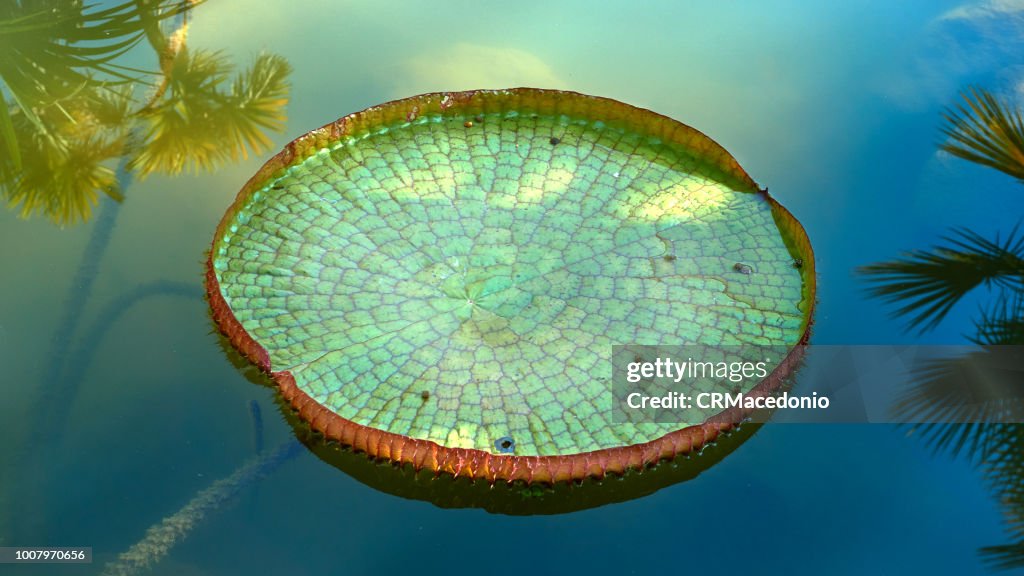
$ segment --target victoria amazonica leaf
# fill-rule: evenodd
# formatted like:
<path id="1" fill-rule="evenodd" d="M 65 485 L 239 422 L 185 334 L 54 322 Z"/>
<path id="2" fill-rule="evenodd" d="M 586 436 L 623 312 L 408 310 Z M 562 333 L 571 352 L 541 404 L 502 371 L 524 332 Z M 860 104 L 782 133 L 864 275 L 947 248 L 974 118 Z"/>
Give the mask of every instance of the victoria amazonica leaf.
<path id="1" fill-rule="evenodd" d="M 755 184 L 726 151 L 700 132 L 666 117 L 611 100 L 558 91 L 515 89 L 423 95 L 367 109 L 302 136 L 270 161 L 244 187 L 218 227 L 210 257 L 207 284 L 215 320 L 237 348 L 272 375 L 300 415 L 328 437 L 379 458 L 490 480 L 561 481 L 638 467 L 699 448 L 731 424 L 616 423 L 612 417 L 611 360 L 613 345 L 750 344 L 793 347 L 807 339 L 814 295 L 813 255 L 800 223 Z"/>

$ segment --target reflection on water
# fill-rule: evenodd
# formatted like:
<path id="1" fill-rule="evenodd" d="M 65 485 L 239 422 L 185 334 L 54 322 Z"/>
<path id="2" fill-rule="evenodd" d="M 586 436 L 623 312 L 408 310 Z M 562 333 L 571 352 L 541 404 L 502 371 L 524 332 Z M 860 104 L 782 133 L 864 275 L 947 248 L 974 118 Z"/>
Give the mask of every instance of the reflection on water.
<path id="1" fill-rule="evenodd" d="M 92 545 L 97 573 L 217 484 L 297 435 L 274 404 L 275 392 L 242 378 L 217 346 L 200 295 L 200 262 L 223 208 L 270 151 L 310 129 L 375 103 L 428 91 L 543 84 L 604 95 L 667 113 L 716 137 L 804 222 L 819 254 L 821 298 L 814 336 L 817 343 L 957 343 L 973 326 L 977 291 L 970 291 L 927 335 L 903 334 L 849 272 L 861 264 L 893 258 L 898 249 L 928 248 L 945 229 L 959 225 L 1001 245 L 1020 216 L 1020 188 L 1004 176 L 935 153 L 936 118 L 962 85 L 981 82 L 1003 98 L 1017 94 L 1022 61 L 1021 11 L 1011 2 L 907 2 L 899 7 L 767 3 L 602 5 L 581 1 L 462 5 L 316 0 L 304 4 L 226 0 L 202 4 L 177 0 L 104 1 L 90 9 L 77 0 L 0 1 L 0 20 L 19 18 L 17 27 L 0 27 L 0 73 L 7 120 L 0 119 L 0 177 L 4 197 L 32 220 L 0 212 L 0 265 L 6 271 L 0 303 L 0 358 L 6 368 L 0 426 L 7 448 L 0 456 L 0 545 Z M 396 540 L 412 557 L 438 557 L 457 545 L 463 565 L 486 565 L 498 574 L 522 570 L 515 562 L 495 562 L 495 555 L 526 557 L 549 570 L 631 571 L 642 553 L 650 570 L 720 571 L 741 543 L 763 573 L 979 573 L 978 548 L 1007 539 L 1003 517 L 1020 518 L 1019 431 L 988 428 L 982 454 L 999 455 L 984 481 L 961 461 L 932 457 L 914 435 L 881 426 L 768 425 L 720 462 L 692 479 L 635 499 L 561 515 L 522 517 L 446 508 L 444 483 L 397 482 L 393 470 L 351 457 L 351 467 L 319 458 L 334 448 L 313 443 L 241 493 L 212 507 L 168 548 L 153 574 L 329 573 L 339 570 L 338 539 L 346 538 L 345 569 L 352 573 L 390 573 Z M 283 96 L 253 90 L 267 73 L 283 74 L 275 53 L 295 67 L 286 137 L 271 134 L 284 120 L 261 105 L 217 121 L 225 133 L 203 128 L 229 102 L 274 102 Z M 251 403 L 261 405 L 266 449 L 257 457 Z M 1003 308 L 985 302 L 985 318 L 1020 318 L 1013 299 Z M 46 63 L 45 74 L 22 64 L 30 50 Z M 269 142 L 234 127 L 244 116 Z M 248 63 L 230 71 L 220 49 Z M 37 566 L 10 569 L 11 573 L 44 574 Z M 792 554 L 779 554 L 779 540 L 791 544 Z M 21 73 L 24 97 L 12 93 Z M 173 64 L 182 75 L 175 94 Z"/>
<path id="2" fill-rule="evenodd" d="M 677 458 L 643 471 L 628 471 L 622 476 L 612 474 L 601 480 L 587 479 L 577 483 L 561 483 L 554 485 L 498 482 L 492 486 L 485 481 L 473 481 L 465 477 L 455 478 L 426 470 L 414 471 L 411 466 L 396 468 L 392 463 L 371 461 L 366 456 L 324 441 L 319 435 L 310 434 L 306 444 L 316 457 L 373 489 L 407 499 L 427 501 L 440 508 L 479 508 L 492 513 L 524 516 L 537 515 L 565 514 L 645 497 L 674 484 L 691 480 L 717 464 L 739 447 L 760 428 L 760 424 L 744 424 L 739 430 L 725 434 L 696 455 Z M 304 427 L 296 422 L 294 426 L 301 431 Z"/>
<path id="3" fill-rule="evenodd" d="M 198 3 L 193 0 L 163 0 L 156 2 L 127 2 L 107 9 L 85 6 L 80 2 L 10 2 L 0 8 L 0 50 L 6 55 L 0 64 L 3 93 L 10 105 L 0 105 L 0 143 L 7 153 L 0 157 L 0 187 L 11 206 L 19 206 L 22 216 L 41 214 L 62 225 L 88 219 L 100 193 L 122 201 L 126 176 L 117 177 L 110 163 L 123 158 L 128 172 L 177 174 L 186 170 L 211 170 L 224 163 L 267 151 L 271 142 L 265 132 L 283 130 L 291 67 L 283 57 L 261 53 L 249 68 L 239 73 L 223 52 L 189 49 L 186 44 L 190 11 Z M 152 51 L 149 65 L 158 64 L 157 71 L 147 72 L 121 63 L 140 43 Z"/>
<path id="4" fill-rule="evenodd" d="M 709 443 L 697 454 L 685 456 L 642 471 L 630 471 L 623 475 L 609 474 L 603 481 L 589 478 L 581 482 L 563 483 L 555 485 L 498 482 L 494 485 L 482 480 L 474 481 L 466 477 L 454 478 L 425 469 L 418 471 L 407 465 L 399 466 L 387 461 L 375 461 L 333 442 L 325 442 L 324 437 L 298 416 L 284 399 L 275 394 L 275 406 L 293 433 L 316 458 L 375 490 L 408 499 L 425 501 L 441 508 L 479 508 L 492 513 L 512 515 L 540 515 L 563 514 L 641 498 L 678 483 L 693 479 L 717 464 L 747 441 L 761 428 L 761 424 L 745 424 Z M 224 336 L 217 338 L 221 349 L 232 364 L 251 384 L 276 390 L 276 384 L 236 350 Z M 262 436 L 262 422 L 254 416 L 254 434 Z M 254 412 L 262 414 L 257 407 Z"/>
<path id="5" fill-rule="evenodd" d="M 148 529 L 142 539 L 105 566 L 102 571 L 102 576 L 127 576 L 144 572 L 161 561 L 172 549 L 178 541 L 187 537 L 199 522 L 227 502 L 238 497 L 240 493 L 296 455 L 302 446 L 294 440 L 283 443 L 265 455 L 254 457 L 230 475 L 217 481 L 198 493 L 181 509 Z"/>
<path id="6" fill-rule="evenodd" d="M 271 144 L 266 132 L 283 130 L 291 67 L 283 57 L 261 53 L 249 68 L 238 73 L 224 53 L 208 49 L 190 50 L 186 45 L 191 10 L 200 3 L 192 0 L 162 0 L 150 2 L 131 1 L 109 7 L 86 6 L 81 2 L 10 2 L 0 7 L 0 49 L 5 55 L 0 64 L 0 148 L 0 189 L 11 206 L 19 206 L 22 217 L 41 215 L 61 225 L 87 220 L 102 193 L 121 203 L 133 177 L 214 169 L 226 162 L 265 152 Z M 107 203 L 77 270 L 73 289 L 52 342 L 49 365 L 39 397 L 32 406 L 42 432 L 14 446 L 24 472 L 13 484 L 24 497 L 11 505 L 16 519 L 31 511 L 41 525 L 50 522 L 46 491 L 56 488 L 41 459 L 48 446 L 61 443 L 82 380 L 106 334 L 133 305 L 154 296 L 200 296 L 195 286 L 166 279 L 128 289 L 113 298 L 88 330 L 78 335 L 79 322 L 89 301 L 98 268 L 107 249 L 118 206 Z M 200 499 L 208 507 L 218 505 L 227 495 Z M 157 67 L 151 73 L 131 65 L 140 61 Z M 175 527 L 183 536 L 187 531 L 179 521 Z"/>
<path id="7" fill-rule="evenodd" d="M 985 348 L 964 356 L 929 362 L 915 371 L 916 387 L 892 408 L 898 415 L 911 421 L 932 422 L 918 426 L 921 436 L 936 449 L 957 455 L 963 451 L 984 473 L 1004 510 L 1007 528 L 1015 543 L 983 547 L 981 552 L 989 564 L 1000 569 L 1024 568 L 1024 423 L 1024 387 L 1014 346 L 1024 344 L 1024 239 L 1015 227 L 1007 236 L 990 240 L 968 229 L 955 230 L 946 239 L 946 244 L 929 250 L 915 250 L 896 260 L 864 266 L 861 270 L 873 284 L 872 295 L 901 305 L 896 314 L 910 316 L 910 326 L 927 330 L 936 327 L 969 292 L 984 286 L 991 301 L 974 322 L 972 341 Z M 964 104 L 944 114 L 946 122 L 942 132 L 950 139 L 940 147 L 949 153 L 1024 180 L 1024 123 L 1021 111 L 983 89 L 973 89 L 963 95 Z M 969 424 L 940 424 L 941 419 Z"/>

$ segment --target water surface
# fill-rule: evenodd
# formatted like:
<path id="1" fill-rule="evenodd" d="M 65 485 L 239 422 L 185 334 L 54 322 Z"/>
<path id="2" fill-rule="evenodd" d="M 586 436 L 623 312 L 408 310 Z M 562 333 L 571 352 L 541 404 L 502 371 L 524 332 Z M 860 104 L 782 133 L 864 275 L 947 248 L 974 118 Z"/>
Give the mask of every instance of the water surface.
<path id="1" fill-rule="evenodd" d="M 813 340 L 820 343 L 961 343 L 971 327 L 972 302 L 965 302 L 937 329 L 924 335 L 905 332 L 854 276 L 854 267 L 931 245 L 951 226 L 968 226 L 985 235 L 1012 228 L 1023 215 L 1019 185 L 1007 177 L 936 153 L 940 112 L 968 84 L 977 83 L 1012 98 L 1022 93 L 1022 14 L 1008 3 L 864 2 L 836 5 L 745 2 L 722 5 L 550 3 L 289 2 L 220 0 L 195 9 L 188 45 L 223 50 L 242 64 L 263 49 L 284 56 L 295 69 L 286 132 L 275 136 L 274 148 L 315 127 L 376 103 L 427 91 L 526 86 L 570 89 L 619 99 L 669 115 L 708 133 L 804 223 L 818 256 L 819 302 Z M 411 561 L 430 574 L 483 566 L 491 573 L 590 571 L 633 573 L 727 570 L 793 574 L 984 573 L 976 549 L 1006 541 L 999 510 L 978 472 L 964 461 L 932 453 L 906 430 L 884 425 L 767 425 L 726 459 L 696 478 L 640 499 L 570 514 L 520 517 L 436 506 L 379 492 L 326 464 L 305 450 L 195 524 L 151 573 L 163 574 L 398 573 Z M 0 466 L 0 545 L 93 546 L 92 566 L 1 568 L 3 574 L 95 573 L 216 480 L 228 476 L 256 453 L 251 402 L 260 405 L 266 451 L 293 438 L 272 388 L 251 382 L 222 349 L 199 295 L 206 250 L 217 222 L 241 185 L 265 161 L 265 154 L 210 173 L 136 180 L 127 191 L 80 324 L 76 345 L 89 351 L 64 419 L 41 430 L 36 410 L 43 395 L 53 342 L 79 261 L 96 222 L 61 229 L 40 218 L 20 221 L 12 211 L 0 212 L 0 268 L 4 269 L 0 307 L 0 361 L 4 365 Z M 114 318 L 104 310 L 127 292 L 160 281 L 197 290 L 140 298 Z M 38 456 L 26 466 L 26 446 Z"/>

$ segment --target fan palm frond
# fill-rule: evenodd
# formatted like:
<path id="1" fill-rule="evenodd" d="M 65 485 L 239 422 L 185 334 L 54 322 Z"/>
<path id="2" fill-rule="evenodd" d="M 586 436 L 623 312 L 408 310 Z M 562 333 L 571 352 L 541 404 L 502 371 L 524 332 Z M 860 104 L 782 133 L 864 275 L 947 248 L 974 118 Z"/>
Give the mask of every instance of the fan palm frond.
<path id="1" fill-rule="evenodd" d="M 51 107 L 40 111 L 40 119 L 51 128 L 40 133 L 20 110 L 15 110 L 12 119 L 12 127 L 18 135 L 18 146 L 24 158 L 21 168 L 0 179 L 0 191 L 11 207 L 18 207 L 22 217 L 45 215 L 60 226 L 88 219 L 101 192 L 118 199 L 120 195 L 110 162 L 124 153 L 124 143 L 128 128 L 131 93 L 129 87 L 99 88 L 84 89 L 58 107 Z"/>
<path id="2" fill-rule="evenodd" d="M 1021 111 L 998 99 L 985 89 L 971 88 L 961 94 L 963 102 L 943 113 L 946 124 L 941 131 L 949 140 L 940 145 L 941 149 L 953 155 L 976 163 L 994 168 L 1024 182 L 1024 122 Z"/>
<path id="3" fill-rule="evenodd" d="M 101 193 L 121 198 L 111 167 L 114 157 L 130 154 L 128 168 L 146 175 L 153 172 L 174 173 L 214 169 L 222 163 L 265 151 L 271 144 L 266 131 L 284 129 L 291 67 L 283 57 L 263 53 L 240 75 L 222 52 L 186 49 L 184 24 L 168 35 L 161 25 L 167 18 L 184 13 L 204 0 L 132 0 L 106 9 L 83 5 L 80 0 L 13 0 L 0 6 L 0 95 L 11 99 L 0 111 L 0 153 L 0 192 L 10 205 L 19 207 L 22 216 L 45 214 L 60 225 L 86 219 Z M 136 100 L 142 77 L 126 75 L 143 73 L 117 64 L 115 60 L 144 38 L 159 55 L 159 67 L 143 103 Z"/>
<path id="4" fill-rule="evenodd" d="M 979 549 L 983 560 L 993 569 L 1024 568 L 1024 368 L 1016 345 L 1024 344 L 1024 237 L 1018 237 L 1016 228 L 1003 240 L 989 240 L 970 230 L 958 228 L 944 238 L 945 244 L 928 249 L 907 252 L 897 259 L 861 267 L 858 271 L 867 277 L 872 295 L 900 305 L 895 312 L 910 317 L 909 326 L 925 331 L 935 327 L 964 295 L 982 285 L 999 290 L 994 304 L 975 323 L 975 335 L 971 340 L 981 348 L 957 358 L 937 359 L 923 364 L 913 371 L 914 385 L 891 409 L 896 417 L 905 422 L 925 422 L 914 427 L 935 450 L 965 455 L 981 469 L 1001 504 L 1012 543 Z M 1024 123 L 1021 112 L 982 89 L 972 87 L 961 94 L 963 103 L 945 111 L 942 132 L 948 139 L 939 148 L 955 156 L 1002 171 L 1024 182 Z"/>
<path id="5" fill-rule="evenodd" d="M 982 311 L 981 318 L 975 322 L 976 334 L 971 340 L 980 345 L 1024 345 L 1024 291 L 1017 291 L 1012 295 L 998 299 L 990 309 Z"/>
<path id="6" fill-rule="evenodd" d="M 285 117 L 284 110 L 288 101 L 289 87 L 287 81 L 292 69 L 289 63 L 281 56 L 261 53 L 249 69 L 236 76 L 228 97 L 222 110 L 232 158 L 247 158 L 247 148 L 255 154 L 261 154 L 272 145 L 265 131 L 281 132 L 284 128 Z"/>
<path id="7" fill-rule="evenodd" d="M 910 315 L 910 328 L 919 327 L 924 331 L 935 327 L 961 298 L 976 287 L 983 285 L 1015 289 L 1024 288 L 1024 236 L 1018 237 L 1016 227 L 1002 242 L 998 236 L 993 240 L 989 240 L 970 230 L 958 229 L 945 238 L 946 245 L 934 247 L 930 250 L 917 250 L 905 253 L 902 258 L 861 267 L 859 271 L 871 283 L 870 294 L 893 303 L 904 303 L 896 311 L 897 315 Z"/>
<path id="8" fill-rule="evenodd" d="M 1020 424 L 1024 407 L 1024 380 L 1021 376 L 1021 358 L 1012 358 L 1017 352 L 1017 347 L 994 346 L 983 349 L 979 356 L 1002 355 L 1003 359 L 993 366 L 990 358 L 965 358 L 932 365 L 923 370 L 926 379 L 902 400 L 902 418 L 933 418 L 938 420 L 917 427 L 927 442 L 937 451 L 946 451 L 954 455 L 963 453 L 978 466 L 1001 507 L 1007 531 L 1014 543 L 984 547 L 980 551 L 984 561 L 993 569 L 1010 569 L 1024 566 L 1024 424 Z M 989 396 L 988 402 L 977 396 Z"/>
<path id="9" fill-rule="evenodd" d="M 1008 569 L 1024 567 L 1024 424 L 1006 424 L 995 427 L 992 434 L 994 438 L 993 443 L 997 448 L 985 465 L 985 475 L 997 497 L 1002 510 L 1007 530 L 1015 543 L 985 547 L 979 550 L 985 562 L 994 569 Z"/>
<path id="10" fill-rule="evenodd" d="M 984 561 L 990 568 L 998 570 L 1012 570 L 1024 567 L 1024 542 L 1019 542 L 1012 544 L 981 547 L 980 552 Z"/>
<path id="11" fill-rule="evenodd" d="M 993 436 L 992 424 L 1024 421 L 1024 358 L 1020 357 L 1018 349 L 1004 346 L 986 346 L 958 357 L 930 359 L 915 368 L 910 375 L 915 385 L 892 406 L 894 417 L 905 422 L 925 422 L 917 427 L 928 443 L 938 451 L 947 451 L 954 455 L 964 452 L 975 462 L 991 461 L 992 454 L 1005 438 Z"/>
<path id="12" fill-rule="evenodd" d="M 154 24 L 186 12 L 205 0 L 155 0 L 151 2 L 128 1 L 106 9 L 84 4 L 79 0 L 12 0 L 0 4 L 0 77 L 5 90 L 0 90 L 39 132 L 53 130 L 41 117 L 45 108 L 59 106 L 82 89 L 130 83 L 140 80 L 137 75 L 127 75 L 123 67 L 112 62 L 129 51 L 152 31 Z M 0 149 L 4 150 L 14 171 L 20 170 L 22 159 L 9 107 L 0 101 Z"/>
<path id="13" fill-rule="evenodd" d="M 236 75 L 228 87 L 228 81 L 232 76 L 233 68 L 222 53 L 182 48 L 169 68 L 168 90 L 144 112 L 143 118 L 147 125 L 146 135 L 137 155 L 130 165 L 144 177 L 154 172 L 173 174 L 212 169 L 224 162 L 246 157 L 249 151 L 260 154 L 271 145 L 266 130 L 283 130 L 289 87 L 287 79 L 292 69 L 282 57 L 262 54 L 247 71 Z"/>
<path id="14" fill-rule="evenodd" d="M 62 225 L 88 220 L 101 192 L 120 200 L 116 178 L 107 161 L 119 157 L 123 151 L 123 141 L 98 135 L 91 135 L 67 140 L 47 138 L 34 140 L 33 155 L 27 159 L 19 178 L 7 190 L 7 199 L 10 206 L 20 206 L 20 213 L 24 217 L 41 214 Z"/>

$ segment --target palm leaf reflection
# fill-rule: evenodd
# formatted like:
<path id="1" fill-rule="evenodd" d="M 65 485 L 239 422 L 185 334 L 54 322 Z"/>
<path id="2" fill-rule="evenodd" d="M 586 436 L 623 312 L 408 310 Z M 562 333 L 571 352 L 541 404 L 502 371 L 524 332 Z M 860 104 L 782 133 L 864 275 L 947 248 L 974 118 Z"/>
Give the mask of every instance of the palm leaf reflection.
<path id="1" fill-rule="evenodd" d="M 1002 509 L 1007 530 L 1014 543 L 983 547 L 980 551 L 983 559 L 994 569 L 1009 569 L 1024 568 L 1024 424 L 1006 424 L 1004 425 L 991 425 L 989 445 L 991 449 L 985 468 L 986 476 L 994 490 Z"/>
<path id="2" fill-rule="evenodd" d="M 905 253 L 901 258 L 862 267 L 860 271 L 872 285 L 870 293 L 887 301 L 902 304 L 895 313 L 910 316 L 910 326 L 928 330 L 936 327 L 957 302 L 970 291 L 982 285 L 1004 289 L 1019 290 L 1024 288 L 1024 235 L 1018 237 L 1016 228 L 1002 241 L 997 234 L 995 240 L 989 240 L 968 229 L 957 229 L 944 239 L 946 244 L 927 250 L 916 250 Z"/>
<path id="3" fill-rule="evenodd" d="M 909 317 L 910 327 L 926 331 L 935 327 L 966 294 L 983 285 L 991 289 L 992 304 L 976 319 L 972 340 L 980 349 L 959 357 L 940 359 L 924 364 L 912 374 L 914 386 L 892 409 L 900 420 L 928 422 L 912 429 L 936 450 L 965 455 L 983 472 L 1003 510 L 1011 544 L 982 547 L 979 553 L 992 569 L 1024 568 L 1024 378 L 1020 346 L 1024 344 L 1024 239 L 1015 227 L 1008 236 L 990 240 L 968 229 L 954 229 L 941 246 L 908 252 L 895 260 L 863 266 L 859 271 L 870 284 L 869 294 L 899 305 L 895 314 Z M 947 138 L 941 149 L 958 157 L 1002 171 L 1024 182 L 1024 124 L 1021 113 L 982 89 L 970 89 L 962 94 L 963 103 L 945 112 L 942 132 Z"/>
<path id="4" fill-rule="evenodd" d="M 915 386 L 893 406 L 893 411 L 900 421 L 925 422 L 916 428 L 934 448 L 956 454 L 965 453 L 978 463 L 988 462 L 998 446 L 992 445 L 993 423 L 1024 422 L 1024 375 L 1019 347 L 988 345 L 961 356 L 929 360 L 920 365 L 912 375 Z"/>
<path id="5" fill-rule="evenodd" d="M 944 451 L 954 455 L 964 454 L 983 474 L 1002 509 L 1012 543 L 981 548 L 980 552 L 985 562 L 993 569 L 1024 568 L 1024 372 L 1021 346 L 1024 342 L 1024 291 L 1019 284 L 998 295 L 994 305 L 975 322 L 976 334 L 972 339 L 980 348 L 960 357 L 937 359 L 923 364 L 911 376 L 915 385 L 893 406 L 894 415 L 903 422 L 926 422 L 911 429 L 937 451 Z"/>
<path id="6" fill-rule="evenodd" d="M 1009 569 L 1024 568 L 1024 423 L 1024 376 L 1021 372 L 1020 346 L 1024 344 L 1024 291 L 1018 290 L 1012 296 L 1000 299 L 976 321 L 976 335 L 972 340 L 984 350 L 968 360 L 956 359 L 948 361 L 946 370 L 933 370 L 933 378 L 920 381 L 920 391 L 924 393 L 919 400 L 920 405 L 931 403 L 941 405 L 943 387 L 941 379 L 955 372 L 974 379 L 969 385 L 983 405 L 988 404 L 987 413 L 977 415 L 972 424 L 950 425 L 936 425 L 935 434 L 925 434 L 936 448 L 949 450 L 955 454 L 961 449 L 981 467 L 1002 508 L 1007 530 L 1015 543 L 983 547 L 980 551 L 984 560 L 994 569 Z M 956 442 L 946 440 L 956 437 Z"/>
<path id="7" fill-rule="evenodd" d="M 989 310 L 983 310 L 980 319 L 974 323 L 976 335 L 972 340 L 978 345 L 1015 345 L 1024 346 L 1024 290 L 1017 290 L 1011 296 L 999 299 Z"/>
<path id="8" fill-rule="evenodd" d="M 73 98 L 65 100 L 60 109 L 50 107 L 40 110 L 39 118 L 48 128 L 44 131 L 37 130 L 24 114 L 14 114 L 12 120 L 24 160 L 21 171 L 2 181 L 9 205 L 20 205 L 22 217 L 42 212 L 61 224 L 86 219 L 101 192 L 120 200 L 121 195 L 111 162 L 123 154 L 129 94 L 126 89 L 107 89 L 85 88 Z"/>
<path id="9" fill-rule="evenodd" d="M 942 114 L 947 124 L 941 131 L 949 139 L 939 148 L 951 154 L 976 163 L 994 168 L 1018 179 L 1024 181 L 1024 124 L 1020 110 L 1012 108 L 984 89 L 972 88 L 961 95 L 964 102 Z"/>
<path id="10" fill-rule="evenodd" d="M 104 84 L 134 82 L 139 78 L 113 62 L 146 37 L 146 28 L 163 20 L 182 14 L 198 3 L 179 0 L 163 0 L 148 2 L 131 1 L 106 9 L 83 6 L 81 0 L 11 0 L 0 4 L 0 70 L 6 95 L 12 99 L 19 112 L 40 132 L 49 132 L 51 127 L 42 117 L 42 111 L 49 107 L 62 108 L 67 100 L 83 89 Z M 0 117 L 0 139 L 15 169 L 20 169 L 21 158 L 10 112 L 6 109 Z"/>
<path id="11" fill-rule="evenodd" d="M 247 157 L 248 151 L 259 154 L 267 150 L 271 142 L 264 132 L 283 130 L 285 118 L 283 110 L 288 98 L 287 78 L 291 70 L 290 65 L 279 55 L 261 54 L 249 69 L 236 75 L 227 87 L 233 67 L 222 53 L 207 51 L 194 51 L 184 48 L 178 52 L 170 68 L 168 88 L 161 99 L 142 113 L 146 134 L 139 153 L 130 164 L 144 175 L 156 172 L 175 174 L 185 171 L 212 170 L 222 163 Z"/>
<path id="12" fill-rule="evenodd" d="M 185 171 L 215 170 L 220 164 L 264 152 L 270 145 L 269 132 L 284 128 L 290 66 L 280 55 L 260 54 L 249 68 L 237 73 L 224 53 L 185 48 L 186 25 L 179 25 L 171 35 L 163 27 L 174 15 L 183 17 L 204 0 L 132 0 L 107 9 L 85 6 L 78 0 L 21 0 L 0 3 L 0 135 L 0 194 L 25 217 L 42 214 L 61 225 L 86 220 L 103 193 L 120 201 L 122 197 L 113 167 L 120 159 L 143 176 L 156 172 L 173 175 Z M 120 57 L 140 44 L 155 52 L 158 70 L 150 73 L 117 64 Z"/>

